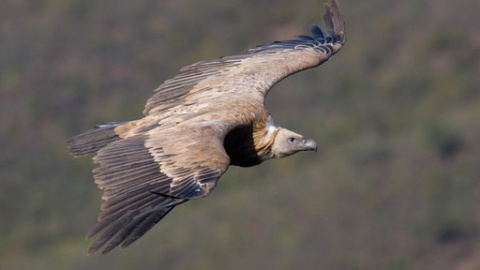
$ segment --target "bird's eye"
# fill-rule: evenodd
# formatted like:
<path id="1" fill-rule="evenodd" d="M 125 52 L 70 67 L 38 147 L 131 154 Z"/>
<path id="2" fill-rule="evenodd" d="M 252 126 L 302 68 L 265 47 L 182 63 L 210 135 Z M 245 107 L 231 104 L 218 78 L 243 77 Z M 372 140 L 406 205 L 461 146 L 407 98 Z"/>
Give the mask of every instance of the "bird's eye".
<path id="1" fill-rule="evenodd" d="M 287 143 L 293 143 L 295 140 L 295 138 L 291 137 L 290 138 L 289 137 L 287 141 L 289 142 Z"/>

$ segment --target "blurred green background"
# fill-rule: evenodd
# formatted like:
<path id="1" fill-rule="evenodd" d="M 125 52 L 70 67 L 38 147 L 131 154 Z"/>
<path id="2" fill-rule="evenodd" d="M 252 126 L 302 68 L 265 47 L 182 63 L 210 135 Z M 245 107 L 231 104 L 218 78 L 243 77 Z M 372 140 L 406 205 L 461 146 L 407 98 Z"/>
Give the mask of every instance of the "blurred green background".
<path id="1" fill-rule="evenodd" d="M 301 154 L 248 169 L 232 168 L 224 175 L 216 189 L 209 197 L 179 206 L 151 231 L 127 249 L 117 249 L 107 255 L 85 256 L 91 241 L 83 236 L 95 224 L 101 201 L 101 193 L 93 183 L 91 158 L 74 159 L 67 152 L 65 139 L 103 122 L 139 118 L 147 99 L 161 82 L 175 75 L 181 67 L 202 60 L 243 53 L 246 49 L 275 40 L 290 39 L 299 34 L 307 34 L 311 23 L 321 23 L 324 1 L 221 0 L 114 0 L 2 0 L 0 4 L 0 160 L 0 269 L 390 269 L 480 269 L 480 34 L 480 1 L 414 0 L 394 1 L 368 0 L 362 1 L 340 0 L 347 23 L 347 45 L 322 67 L 297 74 L 278 84 L 268 97 L 267 104 L 277 124 L 299 132 L 319 142 L 319 152 Z"/>

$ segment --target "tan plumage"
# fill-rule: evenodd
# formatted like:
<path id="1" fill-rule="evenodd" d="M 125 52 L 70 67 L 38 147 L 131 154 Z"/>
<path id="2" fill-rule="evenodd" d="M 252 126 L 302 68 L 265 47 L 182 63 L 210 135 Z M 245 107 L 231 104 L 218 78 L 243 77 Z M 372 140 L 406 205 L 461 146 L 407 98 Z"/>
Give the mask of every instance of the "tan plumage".
<path id="1" fill-rule="evenodd" d="M 99 165 L 94 170 L 95 181 L 104 192 L 102 210 L 98 218 L 98 222 L 87 235 L 87 238 L 104 231 L 89 250 L 90 255 L 105 244 L 104 254 L 120 244 L 124 247 L 132 243 L 158 222 L 175 206 L 188 200 L 207 196 L 230 164 L 245 167 L 256 165 L 267 159 L 285 157 L 300 151 L 316 150 L 316 143 L 284 128 L 275 127 L 269 113 L 264 107 L 264 98 L 274 84 L 293 73 L 319 65 L 341 49 L 345 41 L 345 27 L 341 11 L 336 0 L 330 0 L 323 18 L 327 34 L 318 26 L 312 26 L 312 37 L 302 36 L 297 40 L 277 42 L 252 49 L 248 54 L 200 62 L 181 69 L 180 74 L 161 85 L 147 102 L 144 112 L 145 117 L 136 121 L 106 123 L 68 140 L 71 154 L 78 156 L 95 153 L 94 162 Z"/>

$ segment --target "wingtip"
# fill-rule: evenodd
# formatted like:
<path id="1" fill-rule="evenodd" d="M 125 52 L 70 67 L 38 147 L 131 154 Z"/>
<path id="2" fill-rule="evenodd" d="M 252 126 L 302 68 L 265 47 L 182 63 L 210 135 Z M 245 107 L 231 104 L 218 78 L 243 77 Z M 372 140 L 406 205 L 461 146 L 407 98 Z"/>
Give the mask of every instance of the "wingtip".
<path id="1" fill-rule="evenodd" d="M 344 18 L 342 10 L 337 0 L 329 0 L 329 2 L 325 3 L 325 13 L 323 17 L 323 20 L 326 32 L 330 35 L 336 37 L 338 41 L 345 43 L 345 37 L 346 31 Z"/>
<path id="2" fill-rule="evenodd" d="M 90 256 L 94 254 L 99 248 L 97 247 L 91 246 L 87 252 L 87 256 Z"/>

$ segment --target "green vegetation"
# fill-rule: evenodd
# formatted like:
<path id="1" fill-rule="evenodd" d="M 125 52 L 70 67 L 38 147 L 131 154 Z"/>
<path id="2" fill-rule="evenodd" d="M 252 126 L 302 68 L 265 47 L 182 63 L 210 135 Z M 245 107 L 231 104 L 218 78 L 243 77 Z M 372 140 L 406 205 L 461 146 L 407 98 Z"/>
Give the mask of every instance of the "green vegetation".
<path id="1" fill-rule="evenodd" d="M 307 33 L 310 23 L 321 22 L 324 1 L 279 1 L 109 0 L 47 0 L 25 1 L 5 0 L 0 2 L 0 145 L 2 150 L 0 177 L 0 269 L 418 269 L 479 269 L 480 260 L 480 38 L 478 34 L 480 1 L 417 1 L 341 0 L 347 24 L 347 43 L 344 49 L 323 66 L 296 75 L 278 84 L 266 102 L 277 123 L 316 139 L 319 144 L 319 153 L 303 153 L 287 159 L 268 162 L 256 168 L 229 170 L 210 197 L 180 206 L 144 237 L 127 249 L 119 249 L 106 256 L 85 256 L 89 243 L 82 237 L 95 223 L 101 202 L 100 193 L 93 182 L 91 159 L 74 159 L 67 153 L 65 139 L 99 123 L 139 118 L 145 102 L 157 85 L 176 74 L 179 68 L 197 61 L 240 53 L 259 44 Z"/>

